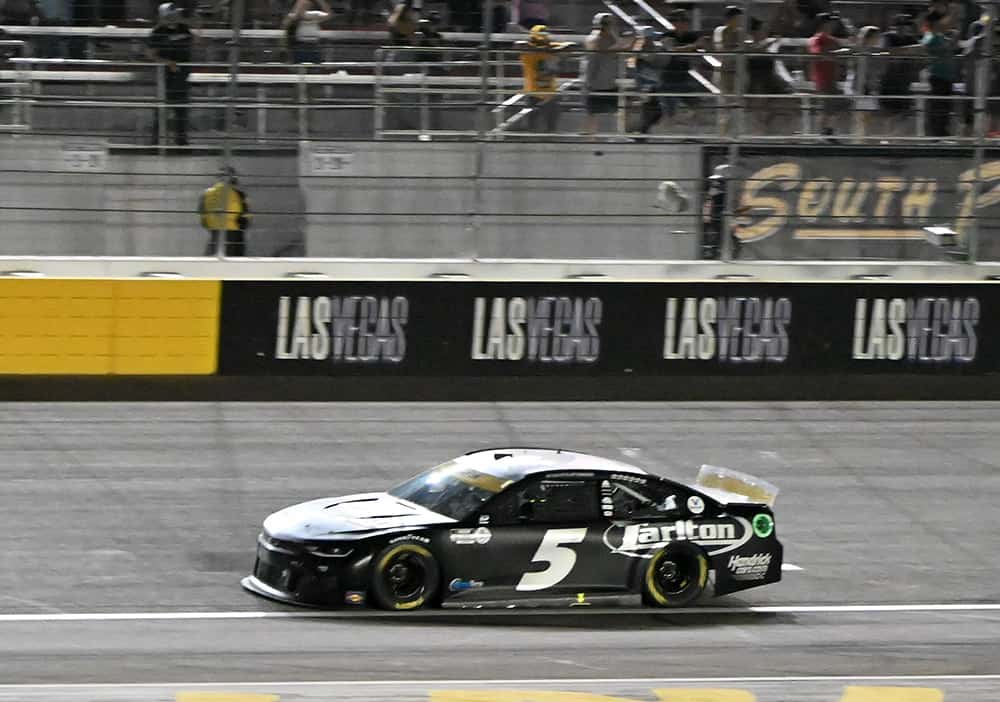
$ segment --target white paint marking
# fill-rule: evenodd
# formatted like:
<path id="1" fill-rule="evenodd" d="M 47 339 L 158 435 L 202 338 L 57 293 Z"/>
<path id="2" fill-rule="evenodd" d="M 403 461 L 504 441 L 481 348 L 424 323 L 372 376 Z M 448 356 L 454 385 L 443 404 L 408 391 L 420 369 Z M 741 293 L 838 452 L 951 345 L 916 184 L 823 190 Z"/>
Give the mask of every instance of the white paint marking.
<path id="1" fill-rule="evenodd" d="M 509 609 L 450 609 L 405 613 L 364 611 L 356 612 L 310 610 L 304 611 L 134 612 L 58 613 L 0 614 L 0 623 L 39 622 L 56 622 L 224 620 L 295 619 L 371 619 L 385 617 L 415 619 L 431 619 L 446 616 L 580 616 L 638 614 L 675 615 L 771 614 L 947 612 L 1000 611 L 1000 603 L 929 603 L 922 604 L 795 605 L 783 606 L 717 607 L 682 608 L 663 610 L 630 607 L 517 609 L 512 613 Z"/>
<path id="2" fill-rule="evenodd" d="M 959 681 L 1000 680 L 1000 674 L 956 674 L 936 675 L 917 675 L 849 676 L 829 675 L 805 676 L 646 678 L 553 678 L 531 679 L 458 679 L 323 681 L 214 682 L 117 683 L 99 684 L 0 684 L 0 690 L 70 690 L 176 688 L 198 689 L 226 688 L 243 689 L 290 687 L 417 687 L 449 685 L 607 685 L 628 683 L 633 684 L 712 684 L 721 683 L 744 684 L 801 682 L 805 683 L 822 682 L 903 681 Z"/>
<path id="3" fill-rule="evenodd" d="M 801 571 L 805 570 L 801 567 L 790 563 L 782 563 L 781 570 L 784 571 Z"/>

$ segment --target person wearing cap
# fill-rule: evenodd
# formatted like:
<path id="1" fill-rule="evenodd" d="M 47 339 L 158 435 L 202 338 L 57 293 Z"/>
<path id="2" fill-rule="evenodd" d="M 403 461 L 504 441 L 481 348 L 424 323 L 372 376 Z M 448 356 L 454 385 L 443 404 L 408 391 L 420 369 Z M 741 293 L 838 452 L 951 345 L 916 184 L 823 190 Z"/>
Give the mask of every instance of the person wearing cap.
<path id="1" fill-rule="evenodd" d="M 294 63 L 322 63 L 321 52 L 319 47 L 320 35 L 320 24 L 333 16 L 327 0 L 296 0 L 290 11 L 282 20 L 281 27 L 286 45 Z"/>
<path id="2" fill-rule="evenodd" d="M 515 42 L 515 48 L 521 50 L 520 58 L 524 80 L 524 92 L 528 97 L 531 110 L 528 116 L 528 130 L 532 132 L 557 132 L 560 107 L 557 79 L 558 59 L 557 53 L 573 46 L 573 42 L 553 42 L 546 25 L 534 25 L 530 30 L 528 42 L 521 41 Z"/>
<path id="3" fill-rule="evenodd" d="M 188 80 L 190 69 L 182 64 L 190 63 L 193 35 L 189 26 L 183 19 L 181 10 L 173 2 L 164 2 L 158 6 L 158 22 L 150 34 L 146 51 L 148 58 L 164 66 L 165 94 L 166 103 L 173 118 L 170 122 L 174 136 L 175 145 L 186 146 L 188 142 L 187 130 L 188 120 L 189 87 Z M 153 128 L 153 144 L 159 144 L 159 109 L 155 113 Z"/>
<path id="4" fill-rule="evenodd" d="M 724 52 L 731 53 L 739 51 L 743 44 L 744 39 L 743 26 L 743 11 L 739 6 L 731 5 L 725 8 L 725 21 L 713 31 L 713 49 L 718 52 Z M 734 56 L 718 57 L 721 64 L 720 68 L 716 71 L 715 80 L 722 94 L 723 105 L 719 115 L 720 134 L 726 135 L 729 131 L 729 122 L 728 105 L 735 99 L 738 59 Z"/>
<path id="5" fill-rule="evenodd" d="M 235 170 L 230 167 L 222 169 L 218 180 L 203 192 L 199 200 L 199 211 L 202 227 L 208 231 L 209 237 L 205 250 L 205 256 L 216 256 L 221 253 L 227 257 L 235 257 L 244 256 L 246 249 L 245 232 L 249 225 L 249 209 L 245 192 L 237 187 L 239 182 Z"/>
<path id="6" fill-rule="evenodd" d="M 661 71 L 661 90 L 668 94 L 659 103 L 663 114 L 649 114 L 650 120 L 643 131 L 648 131 L 663 115 L 673 119 L 680 105 L 696 102 L 699 98 L 691 97 L 677 97 L 669 93 L 680 94 L 703 93 L 704 89 L 691 75 L 691 56 L 673 55 L 691 53 L 710 47 L 711 39 L 691 30 L 691 20 L 688 11 L 683 9 L 675 9 L 666 16 L 674 28 L 665 34 L 661 45 L 668 51 L 667 60 Z"/>
<path id="7" fill-rule="evenodd" d="M 592 31 L 584 41 L 584 47 L 588 52 L 582 62 L 581 70 L 586 98 L 585 134 L 593 135 L 597 133 L 601 115 L 616 113 L 618 108 L 618 83 L 619 71 L 618 52 L 629 49 L 631 45 L 631 39 L 621 39 L 616 32 L 613 15 L 604 12 L 595 14 L 592 20 Z"/>
<path id="8" fill-rule="evenodd" d="M 401 0 L 394 8 L 388 19 L 388 27 L 390 44 L 400 46 L 407 46 L 412 44 L 417 28 L 420 17 L 420 11 L 416 6 L 414 0 Z"/>
<path id="9" fill-rule="evenodd" d="M 843 105 L 833 97 L 840 94 L 838 83 L 840 75 L 841 66 L 834 58 L 820 58 L 809 62 L 809 75 L 814 87 L 815 93 L 820 96 L 818 125 L 821 134 L 832 138 L 834 120 L 838 118 Z M 819 13 L 817 17 L 817 31 L 807 42 L 808 53 L 814 56 L 828 57 L 843 50 L 843 43 L 832 34 L 840 18 L 836 13 Z"/>

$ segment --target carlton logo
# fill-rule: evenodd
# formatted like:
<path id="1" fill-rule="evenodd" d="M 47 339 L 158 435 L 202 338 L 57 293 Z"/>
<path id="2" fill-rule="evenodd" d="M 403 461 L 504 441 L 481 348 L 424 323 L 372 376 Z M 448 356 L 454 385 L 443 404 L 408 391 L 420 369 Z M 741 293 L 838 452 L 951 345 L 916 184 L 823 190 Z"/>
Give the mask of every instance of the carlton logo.
<path id="1" fill-rule="evenodd" d="M 792 322 L 792 305 L 790 299 L 785 297 L 675 298 L 666 298 L 662 357 L 666 360 L 716 360 L 721 363 L 782 363 L 787 360 L 789 352 L 789 328 Z"/>
<path id="2" fill-rule="evenodd" d="M 922 364 L 953 363 L 966 364 L 975 360 L 978 347 L 977 326 L 980 319 L 981 306 L 978 298 L 923 297 L 919 298 L 857 298 L 855 303 L 852 354 L 854 360 L 875 360 L 906 361 Z"/>
<path id="3" fill-rule="evenodd" d="M 278 302 L 277 326 L 274 358 L 281 360 L 311 360 L 366 364 L 383 363 L 400 363 L 405 357 L 407 344 L 405 329 L 409 314 L 409 303 L 406 297 L 342 296 L 297 297 L 293 305 L 290 296 L 282 296 Z"/>
<path id="4" fill-rule="evenodd" d="M 696 522 L 692 520 L 679 520 L 675 522 L 660 524 L 613 524 L 605 530 L 603 537 L 604 542 L 611 552 L 633 557 L 651 558 L 654 553 L 672 541 L 691 541 L 705 547 L 710 555 L 722 553 L 737 549 L 749 540 L 751 532 L 747 520 L 735 516 L 734 521 L 718 522 Z"/>
<path id="5" fill-rule="evenodd" d="M 603 305 L 601 298 L 563 297 L 495 297 L 490 299 L 478 297 L 474 300 L 471 360 L 532 361 L 547 363 L 586 364 L 597 362 L 600 352 L 599 327 L 602 321 Z"/>

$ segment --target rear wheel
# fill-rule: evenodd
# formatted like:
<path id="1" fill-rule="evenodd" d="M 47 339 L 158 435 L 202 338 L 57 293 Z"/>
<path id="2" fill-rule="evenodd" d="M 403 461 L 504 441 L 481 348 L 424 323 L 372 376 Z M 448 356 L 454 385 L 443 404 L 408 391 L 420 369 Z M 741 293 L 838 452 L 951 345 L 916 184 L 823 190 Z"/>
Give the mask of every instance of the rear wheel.
<path id="1" fill-rule="evenodd" d="M 376 604 L 383 609 L 403 611 L 417 609 L 435 601 L 440 586 L 440 574 L 437 562 L 432 553 L 422 545 L 414 543 L 402 543 L 396 545 L 392 545 L 381 551 L 375 558 L 371 584 L 371 595 Z"/>
<path id="2" fill-rule="evenodd" d="M 657 552 L 650 561 L 644 574 L 642 591 L 644 603 L 652 606 L 665 607 L 682 607 L 695 601 L 702 593 L 707 585 L 708 575 L 708 559 L 702 550 L 693 544 L 682 542 L 673 542 Z"/>

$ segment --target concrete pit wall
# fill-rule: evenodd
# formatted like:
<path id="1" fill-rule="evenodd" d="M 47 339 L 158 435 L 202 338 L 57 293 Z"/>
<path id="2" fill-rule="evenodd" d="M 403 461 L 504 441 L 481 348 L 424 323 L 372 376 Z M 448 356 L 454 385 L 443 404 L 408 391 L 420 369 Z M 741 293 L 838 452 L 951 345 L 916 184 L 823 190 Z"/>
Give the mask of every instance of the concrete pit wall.
<path id="1" fill-rule="evenodd" d="M 670 177 L 694 196 L 701 167 L 699 146 L 663 146 L 508 143 L 475 143 L 311 142 L 294 151 L 237 151 L 234 161 L 253 212 L 249 253 L 254 256 L 391 257 L 606 257 L 620 259 L 689 259 L 695 257 L 697 221 L 693 211 L 669 218 L 655 207 L 658 181 Z M 150 149 L 111 149 L 103 170 L 67 172 L 66 150 L 79 141 L 18 137 L 2 142 L 5 167 L 0 176 L 0 201 L 4 205 L 0 255 L 200 256 L 206 240 L 196 211 L 200 192 L 214 181 L 222 157 L 215 151 L 197 151 L 166 155 Z M 481 159 L 482 179 L 475 180 L 477 159 Z"/>

